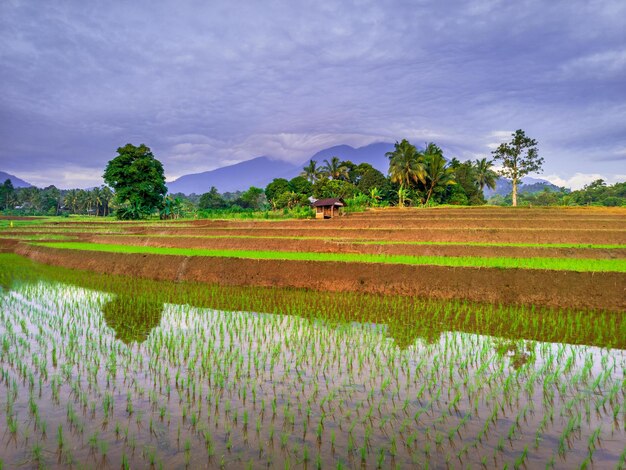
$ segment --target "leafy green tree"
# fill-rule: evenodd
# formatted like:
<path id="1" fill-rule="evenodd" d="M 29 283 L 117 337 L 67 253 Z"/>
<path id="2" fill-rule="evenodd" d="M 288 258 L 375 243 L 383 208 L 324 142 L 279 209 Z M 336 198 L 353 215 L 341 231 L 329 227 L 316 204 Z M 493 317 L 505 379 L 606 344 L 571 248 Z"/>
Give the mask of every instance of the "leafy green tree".
<path id="1" fill-rule="evenodd" d="M 517 200 L 518 186 L 521 179 L 530 173 L 541 171 L 544 159 L 538 155 L 537 141 L 526 136 L 523 130 L 519 129 L 513 133 L 511 142 L 507 143 L 502 143 L 497 149 L 492 152 L 495 161 L 503 164 L 499 174 L 512 180 L 512 205 L 517 207 Z"/>
<path id="2" fill-rule="evenodd" d="M 265 194 L 263 189 L 252 186 L 246 191 L 236 200 L 236 204 L 245 209 L 259 210 L 264 206 L 265 200 Z"/>
<path id="3" fill-rule="evenodd" d="M 283 193 L 277 198 L 275 202 L 276 208 L 280 209 L 285 208 L 292 209 L 298 206 L 308 205 L 309 201 L 307 196 L 303 194 L 292 191 L 287 192 Z"/>
<path id="4" fill-rule="evenodd" d="M 228 202 L 220 195 L 215 187 L 211 187 L 210 191 L 201 195 L 198 204 L 199 209 L 224 209 L 229 206 Z"/>
<path id="5" fill-rule="evenodd" d="M 391 184 L 388 178 L 386 178 L 384 174 L 374 168 L 372 168 L 365 171 L 358 182 L 357 187 L 363 194 L 369 194 L 372 189 L 376 188 L 382 200 L 388 201 L 390 197 L 392 189 Z"/>
<path id="6" fill-rule="evenodd" d="M 8 210 L 12 209 L 15 205 L 16 199 L 16 192 L 14 187 L 10 179 L 7 179 L 0 187 L 0 210 Z"/>
<path id="7" fill-rule="evenodd" d="M 283 178 L 276 178 L 270 182 L 265 189 L 265 194 L 270 204 L 275 207 L 275 202 L 278 197 L 282 194 L 290 191 L 289 181 Z"/>
<path id="8" fill-rule="evenodd" d="M 304 166 L 303 170 L 300 175 L 305 178 L 311 183 L 315 183 L 319 179 L 321 175 L 321 168 L 317 166 L 317 162 L 311 159 L 308 165 Z"/>
<path id="9" fill-rule="evenodd" d="M 148 146 L 142 144 L 138 147 L 130 144 L 117 149 L 118 156 L 108 162 L 104 175 L 104 181 L 115 190 L 116 198 L 119 204 L 123 206 L 122 210 L 118 210 L 118 217 L 136 219 L 144 217 L 162 207 L 164 197 L 167 192 L 165 181 L 163 166 L 154 156 Z"/>
<path id="10" fill-rule="evenodd" d="M 354 197 L 359 192 L 357 188 L 352 184 L 350 182 L 336 179 L 331 180 L 325 177 L 323 177 L 313 185 L 313 197 L 317 199 L 330 198 L 339 198 L 346 199 Z"/>
<path id="11" fill-rule="evenodd" d="M 313 184 L 305 178 L 301 176 L 296 176 L 289 181 L 288 186 L 291 192 L 294 192 L 298 194 L 304 195 L 308 197 L 312 195 L 312 190 Z"/>

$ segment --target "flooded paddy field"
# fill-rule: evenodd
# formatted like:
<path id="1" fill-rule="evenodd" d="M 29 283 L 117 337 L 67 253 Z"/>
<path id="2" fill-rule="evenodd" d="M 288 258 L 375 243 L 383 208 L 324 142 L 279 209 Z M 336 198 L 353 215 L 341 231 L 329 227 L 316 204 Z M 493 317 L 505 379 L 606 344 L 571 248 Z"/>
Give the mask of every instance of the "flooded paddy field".
<path id="1" fill-rule="evenodd" d="M 626 461 L 626 319 L 625 313 L 435 300 L 401 296 L 155 281 L 45 266 L 12 254 L 0 254 L 0 398 L 3 412 L 0 457 L 2 468 L 62 467 L 113 468 L 506 468 L 623 468 Z"/>

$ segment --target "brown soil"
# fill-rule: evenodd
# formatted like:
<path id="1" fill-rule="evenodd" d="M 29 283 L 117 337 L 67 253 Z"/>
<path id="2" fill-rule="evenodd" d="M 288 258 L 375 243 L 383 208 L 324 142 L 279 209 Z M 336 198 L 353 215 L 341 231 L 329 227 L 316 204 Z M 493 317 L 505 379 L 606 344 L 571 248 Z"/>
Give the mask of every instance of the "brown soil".
<path id="1" fill-rule="evenodd" d="M 543 230 L 539 229 L 525 230 L 504 228 L 480 229 L 432 229 L 427 227 L 419 228 L 388 228 L 384 229 L 364 228 L 335 228 L 331 226 L 314 226 L 315 221 L 309 221 L 309 225 L 298 229 L 294 228 L 266 227 L 262 225 L 252 228 L 238 228 L 234 226 L 218 228 L 193 228 L 171 229 L 167 228 L 129 230 L 132 234 L 193 236 L 210 235 L 233 236 L 294 237 L 329 237 L 347 239 L 378 240 L 417 241 L 470 242 L 508 242 L 531 243 L 573 243 L 596 244 L 626 244 L 626 231 L 618 230 L 563 230 L 553 229 Z"/>
<path id="2" fill-rule="evenodd" d="M 559 307 L 592 308 L 619 311 L 626 311 L 626 276 L 622 273 L 589 273 L 511 269 L 469 268 L 325 262 L 188 257 L 133 254 L 120 254 L 63 250 L 19 244 L 14 251 L 35 261 L 77 269 L 85 269 L 103 273 L 120 274 L 165 280 L 183 280 L 232 285 L 248 285 L 310 288 L 315 290 L 352 291 L 419 296 L 445 299 L 460 298 L 476 301 L 512 304 L 535 304 Z"/>
<path id="3" fill-rule="evenodd" d="M 626 259 L 626 249 L 592 249 L 509 247 L 444 246 L 440 245 L 375 245 L 357 244 L 346 241 L 267 238 L 263 239 L 227 238 L 214 239 L 210 238 L 179 237 L 173 238 L 167 237 L 97 235 L 82 237 L 84 241 L 105 244 L 114 244 L 201 249 L 232 249 L 293 251 L 297 252 L 354 253 L 426 256 L 468 256 L 491 257 L 547 257 L 605 259 Z"/>

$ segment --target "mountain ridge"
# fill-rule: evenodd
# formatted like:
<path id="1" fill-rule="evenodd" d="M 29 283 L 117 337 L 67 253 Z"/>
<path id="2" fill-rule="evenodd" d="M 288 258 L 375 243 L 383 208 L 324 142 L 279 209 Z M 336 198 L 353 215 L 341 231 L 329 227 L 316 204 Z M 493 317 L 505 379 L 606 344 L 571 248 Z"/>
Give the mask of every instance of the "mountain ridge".
<path id="1" fill-rule="evenodd" d="M 4 172 L 5 171 L 0 171 L 0 184 L 4 184 L 4 183 L 7 179 L 11 180 L 11 182 L 15 188 L 31 187 L 33 185 L 20 178 L 16 177 L 17 176 Z"/>

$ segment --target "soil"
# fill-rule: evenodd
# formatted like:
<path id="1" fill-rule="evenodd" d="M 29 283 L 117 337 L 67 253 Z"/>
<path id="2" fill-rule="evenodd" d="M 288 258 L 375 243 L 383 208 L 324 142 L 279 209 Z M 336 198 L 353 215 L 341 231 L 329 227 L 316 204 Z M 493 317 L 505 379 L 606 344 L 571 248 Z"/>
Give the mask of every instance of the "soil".
<path id="1" fill-rule="evenodd" d="M 76 269 L 83 269 L 104 273 L 137 276 L 160 280 L 193 281 L 231 285 L 248 285 L 308 288 L 315 290 L 349 291 L 417 296 L 445 299 L 460 298 L 494 303 L 540 305 L 559 307 L 602 309 L 622 312 L 626 310 L 626 275 L 622 273 L 584 273 L 563 271 L 443 267 L 353 263 L 212 258 L 133 254 L 119 254 L 65 250 L 19 244 L 14 252 L 40 262 Z"/>
<path id="2" fill-rule="evenodd" d="M 515 257 L 519 258 L 536 257 L 583 258 L 590 259 L 626 259 L 626 249 L 585 249 L 563 248 L 501 247 L 452 246 L 438 245 L 391 245 L 359 244 L 346 241 L 268 238 L 227 238 L 167 237 L 99 235 L 95 236 L 86 235 L 81 238 L 85 241 L 104 244 L 139 245 L 144 246 L 207 249 L 277 250 L 284 251 L 330 253 L 356 253 L 425 256 L 457 256 L 502 257 Z"/>
<path id="3" fill-rule="evenodd" d="M 330 220 L 209 220 L 153 222 L 118 222 L 104 221 L 43 223 L 25 233 L 15 229 L 9 233 L 47 234 L 60 233 L 90 242 L 189 248 L 248 249 L 323 252 L 454 256 L 515 257 L 548 257 L 626 259 L 626 249 L 584 249 L 485 247 L 419 245 L 368 245 L 352 243 L 356 240 L 460 242 L 525 243 L 626 244 L 626 210 L 619 208 L 577 208 L 521 209 L 483 207 L 475 209 L 389 209 L 350 214 Z M 564 307 L 604 309 L 618 311 L 626 310 L 626 273 L 583 273 L 564 271 L 393 265 L 377 264 L 192 257 L 84 252 L 37 247 L 9 239 L 0 242 L 0 251 L 13 251 L 39 261 L 73 268 L 170 280 L 189 280 L 230 285 L 301 287 L 319 290 L 356 291 L 442 298 L 459 298 L 489 302 L 535 304 Z M 99 233 L 114 224 L 122 235 Z M 315 237 L 319 239 L 289 239 L 284 237 Z M 240 235 L 271 238 L 233 238 Z M 217 235 L 227 238 L 197 238 Z"/>

